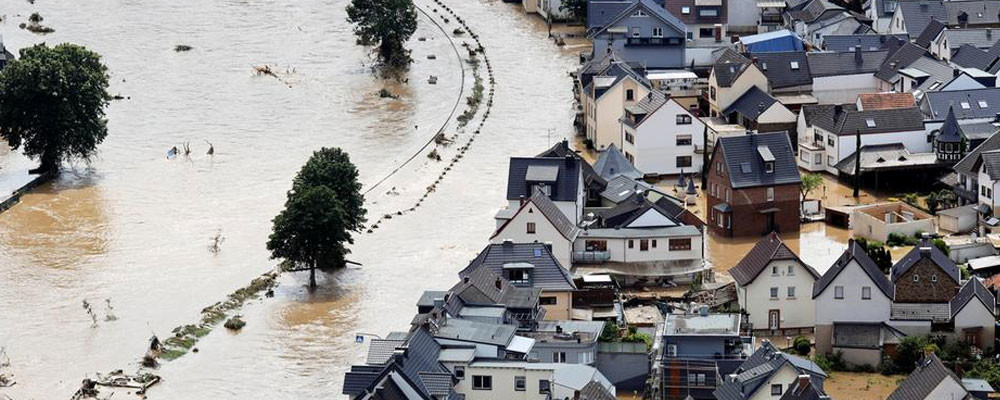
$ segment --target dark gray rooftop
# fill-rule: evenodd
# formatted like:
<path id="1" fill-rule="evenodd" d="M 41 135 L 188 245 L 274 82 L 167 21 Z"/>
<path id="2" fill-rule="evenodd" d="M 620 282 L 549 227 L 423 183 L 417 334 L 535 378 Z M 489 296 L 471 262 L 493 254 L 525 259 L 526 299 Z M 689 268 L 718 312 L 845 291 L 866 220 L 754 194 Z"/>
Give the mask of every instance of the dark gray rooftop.
<path id="1" fill-rule="evenodd" d="M 960 16 L 964 13 L 967 17 L 967 24 L 971 26 L 994 25 L 1000 23 L 1000 3 L 995 0 L 966 0 L 962 1 L 944 1 L 944 7 L 947 12 L 948 17 L 947 24 L 950 26 L 958 26 L 963 25 Z"/>
<path id="2" fill-rule="evenodd" d="M 580 160 L 574 157 L 555 158 L 537 157 L 512 157 L 510 161 L 507 192 L 507 200 L 526 199 L 532 195 L 532 185 L 539 182 L 533 182 L 528 179 L 528 173 L 529 167 L 558 167 L 556 180 L 554 184 L 550 184 L 551 190 L 550 198 L 554 201 L 561 201 L 576 202 L 579 193 L 581 176 Z"/>
<path id="3" fill-rule="evenodd" d="M 909 35 L 905 34 L 885 35 L 887 34 L 855 34 L 851 35 L 824 35 L 823 40 L 824 49 L 831 52 L 853 52 L 858 45 L 865 52 L 888 50 L 889 46 L 888 41 L 892 38 L 896 38 L 903 41 L 908 42 L 910 39 Z"/>
<path id="4" fill-rule="evenodd" d="M 757 64 L 767 77 L 773 89 L 805 85 L 812 85 L 812 76 L 810 72 L 810 65 L 807 59 L 807 53 L 803 51 L 795 52 L 774 52 L 753 54 L 757 59 Z"/>
<path id="5" fill-rule="evenodd" d="M 950 379 L 954 380 L 956 384 L 961 386 L 961 382 L 957 376 L 950 370 L 942 364 L 939 358 L 932 353 L 921 361 L 917 367 L 889 396 L 886 400 L 903 400 L 926 399 L 943 380 Z"/>
<path id="6" fill-rule="evenodd" d="M 716 81 L 720 87 L 730 87 L 736 79 L 750 63 L 750 60 L 731 49 L 725 48 L 713 64 L 713 73 L 716 77 Z"/>
<path id="7" fill-rule="evenodd" d="M 985 286 L 978 277 L 972 276 L 962 287 L 959 292 L 951 301 L 951 315 L 953 319 L 969 302 L 974 300 L 978 301 L 989 310 L 992 314 L 996 315 L 996 298 Z"/>
<path id="8" fill-rule="evenodd" d="M 367 392 L 377 393 L 376 397 L 392 397 L 391 393 L 387 394 L 383 390 L 391 392 L 394 388 L 391 384 L 384 388 L 375 387 L 390 371 L 396 371 L 404 377 L 407 384 L 426 398 L 447 395 L 452 392 L 453 381 L 450 372 L 437 360 L 441 348 L 428 331 L 424 329 L 416 329 L 405 339 L 405 350 L 398 354 L 393 354 L 384 366 L 364 365 L 355 365 L 346 373 L 342 393 L 354 396 Z"/>
<path id="9" fill-rule="evenodd" d="M 457 318 L 448 318 L 444 324 L 438 328 L 434 335 L 436 338 L 440 338 L 495 345 L 500 346 L 507 346 L 516 334 L 517 326 L 506 324 L 495 324 Z"/>
<path id="10" fill-rule="evenodd" d="M 605 180 L 609 180 L 621 175 L 633 179 L 642 179 L 643 173 L 634 167 L 617 147 L 613 142 L 607 149 L 601 151 L 594 166 L 595 171 Z"/>
<path id="11" fill-rule="evenodd" d="M 760 240 L 743 258 L 736 266 L 729 270 L 730 273 L 736 281 L 738 285 L 744 286 L 752 282 L 772 261 L 783 260 L 795 260 L 805 267 L 807 271 L 817 280 L 820 276 L 814 269 L 802 262 L 799 258 L 781 239 L 776 232 L 772 232 Z"/>
<path id="12" fill-rule="evenodd" d="M 606 22 L 599 28 L 595 28 L 595 32 L 591 33 L 590 37 L 593 38 L 599 35 L 625 17 L 629 15 L 636 10 L 640 9 L 665 24 L 680 32 L 687 32 L 687 26 L 678 18 L 671 14 L 660 4 L 658 4 L 652 0 L 634 0 L 629 3 L 629 6 L 625 8 L 617 15 Z"/>
<path id="13" fill-rule="evenodd" d="M 948 20 L 948 13 L 942 1 L 918 0 L 920 1 L 900 1 L 897 5 L 898 12 L 902 12 L 904 17 L 904 27 L 907 33 L 911 35 L 917 35 L 924 31 L 925 27 L 929 24 L 931 19 L 936 19 L 943 22 Z"/>
<path id="14" fill-rule="evenodd" d="M 919 109 L 915 107 L 892 109 L 884 109 L 859 111 L 851 107 L 843 107 L 838 114 L 836 106 L 822 105 L 805 105 L 803 109 L 807 124 L 819 127 L 829 132 L 839 135 L 855 135 L 858 131 L 862 134 L 915 131 L 924 129 L 923 116 Z"/>
<path id="15" fill-rule="evenodd" d="M 896 50 L 892 51 L 893 45 L 890 45 L 890 53 L 886 58 L 878 72 L 876 72 L 875 77 L 888 82 L 894 82 L 898 74 L 898 70 L 909 67 L 915 61 L 929 54 L 926 49 L 911 43 L 907 42 L 896 48 Z"/>
<path id="16" fill-rule="evenodd" d="M 593 1 L 588 1 L 587 8 L 587 26 L 588 30 L 599 30 L 608 24 L 607 23 L 614 19 L 634 2 L 631 0 L 595 0 Z"/>
<path id="17" fill-rule="evenodd" d="M 993 134 L 981 144 L 975 148 L 961 160 L 952 167 L 957 172 L 969 175 L 974 175 L 975 173 L 974 167 L 979 160 L 981 153 L 993 150 L 1000 150 L 1000 135 L 996 134 Z"/>
<path id="18" fill-rule="evenodd" d="M 722 155 L 726 165 L 726 171 L 733 189 L 738 189 L 751 187 L 790 184 L 798 184 L 801 180 L 796 163 L 795 155 L 787 134 L 783 132 L 772 132 L 719 138 L 716 153 L 712 156 Z M 761 159 L 757 150 L 758 146 L 767 146 L 775 158 L 773 173 L 764 173 L 764 163 Z M 751 168 L 741 168 L 742 164 L 747 164 Z"/>
<path id="19" fill-rule="evenodd" d="M 960 282 L 960 273 L 956 264 L 945 254 L 928 240 L 924 240 L 921 244 L 913 248 L 891 268 L 891 280 L 895 282 L 914 265 L 922 259 L 928 259 L 956 282 Z"/>
<path id="20" fill-rule="evenodd" d="M 456 297 L 464 304 L 475 305 L 489 305 L 500 304 L 515 309 L 528 309 L 537 307 L 539 302 L 540 289 L 515 286 L 495 272 L 490 268 L 470 268 L 471 265 L 459 274 L 463 278 L 449 290 L 453 294 L 445 304 L 449 304 L 454 301 Z M 454 314 L 459 311 L 453 308 L 448 312 Z"/>
<path id="21" fill-rule="evenodd" d="M 863 51 L 861 54 L 861 62 L 858 62 L 858 56 L 853 52 L 811 52 L 807 54 L 810 72 L 813 78 L 832 76 L 850 75 L 859 74 L 871 74 L 879 70 L 888 55 L 888 51 L 883 50 L 881 51 Z"/>
<path id="22" fill-rule="evenodd" d="M 777 100 L 764 91 L 753 85 L 745 92 L 722 113 L 727 116 L 733 113 L 739 113 L 741 116 L 754 121 L 762 114 L 774 104 L 777 103 Z"/>
<path id="23" fill-rule="evenodd" d="M 990 119 L 995 118 L 1000 109 L 1000 88 L 981 88 L 975 89 L 940 92 L 927 92 L 921 102 L 921 107 L 927 120 L 943 121 L 947 115 L 949 107 L 954 106 L 956 119 L 985 118 Z"/>
<path id="24" fill-rule="evenodd" d="M 997 60 L 997 57 L 992 55 L 981 49 L 969 44 L 963 44 L 956 52 L 950 61 L 959 66 L 967 68 L 976 68 L 987 72 Z"/>
<path id="25" fill-rule="evenodd" d="M 784 365 L 789 364 L 800 374 L 809 375 L 811 380 L 816 380 L 821 386 L 827 375 L 816 363 L 803 358 L 779 351 L 770 342 L 766 341 L 753 354 L 734 371 L 735 377 L 728 377 L 713 393 L 718 400 L 741 400 L 752 398 L 756 391 L 770 389 L 764 386 Z"/>
<path id="26" fill-rule="evenodd" d="M 929 48 L 930 44 L 945 30 L 946 26 L 943 22 L 935 18 L 931 18 L 927 25 L 914 42 L 918 45 L 925 48 Z"/>
<path id="27" fill-rule="evenodd" d="M 524 263 L 535 266 L 531 273 L 532 287 L 545 290 L 576 290 L 575 285 L 568 271 L 562 267 L 544 244 L 540 243 L 504 243 L 500 244 L 491 244 L 485 247 L 469 265 L 458 274 L 463 278 L 476 269 L 486 268 L 498 275 L 503 275 L 503 269 L 505 265 L 516 263 Z"/>
<path id="28" fill-rule="evenodd" d="M 875 263 L 867 254 L 856 241 L 850 240 L 847 248 L 834 264 L 823 275 L 814 285 L 812 298 L 816 298 L 821 294 L 850 263 L 851 260 L 856 260 L 857 263 L 884 295 L 890 299 L 894 299 L 894 288 L 892 284 Z"/>

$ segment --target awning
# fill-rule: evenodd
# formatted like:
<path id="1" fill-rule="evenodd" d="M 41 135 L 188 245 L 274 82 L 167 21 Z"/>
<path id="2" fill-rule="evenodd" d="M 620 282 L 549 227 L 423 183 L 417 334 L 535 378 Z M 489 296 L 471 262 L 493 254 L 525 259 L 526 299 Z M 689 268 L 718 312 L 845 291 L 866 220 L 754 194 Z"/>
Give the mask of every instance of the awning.
<path id="1" fill-rule="evenodd" d="M 618 262 L 611 262 L 595 265 L 587 265 L 575 266 L 574 273 L 578 275 L 597 274 L 608 274 L 616 276 L 641 277 L 663 277 L 680 276 L 697 273 L 710 268 L 703 260 L 697 259 L 690 259 L 688 260 L 672 260 L 622 263 Z"/>
<path id="2" fill-rule="evenodd" d="M 612 282 L 610 275 L 598 274 L 592 275 L 586 275 L 581 278 L 586 283 L 608 283 Z"/>
<path id="3" fill-rule="evenodd" d="M 725 213 L 731 212 L 732 210 L 731 206 L 727 203 L 723 202 L 716 205 L 713 208 L 718 211 Z"/>
<path id="4" fill-rule="evenodd" d="M 525 354 L 529 353 L 533 347 L 535 343 L 535 339 L 519 336 L 514 336 L 506 347 L 507 351 Z"/>

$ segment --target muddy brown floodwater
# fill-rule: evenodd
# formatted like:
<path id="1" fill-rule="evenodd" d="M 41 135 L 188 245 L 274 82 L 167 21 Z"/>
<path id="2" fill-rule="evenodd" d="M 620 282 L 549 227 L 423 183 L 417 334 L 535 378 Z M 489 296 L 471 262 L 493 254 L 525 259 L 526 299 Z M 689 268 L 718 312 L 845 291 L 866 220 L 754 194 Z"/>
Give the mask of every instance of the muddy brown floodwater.
<path id="1" fill-rule="evenodd" d="M 19 205 L 0 216 L 0 343 L 10 356 L 17 385 L 0 392 L 17 399 L 68 399 L 82 379 L 102 370 L 134 369 L 150 335 L 167 336 L 173 327 L 199 320 L 199 311 L 273 267 L 264 246 L 272 218 L 281 207 L 292 176 L 315 148 L 338 145 L 350 152 L 366 185 L 379 180 L 419 149 L 442 125 L 460 93 L 462 68 L 470 67 L 456 58 L 446 37 L 423 14 L 412 47 L 414 61 L 407 84 L 389 84 L 400 99 L 382 99 L 375 93 L 385 85 L 370 75 L 366 50 L 355 45 L 344 11 L 347 0 L 256 1 L 228 0 L 29 2 L 8 0 L 0 28 L 6 46 L 15 50 L 38 42 L 83 44 L 102 54 L 112 73 L 111 91 L 130 98 L 112 103 L 108 111 L 110 135 L 91 166 L 76 165 L 59 179 L 24 197 Z M 164 381 L 149 393 L 151 398 L 323 399 L 340 396 L 344 371 L 363 358 L 365 346 L 354 342 L 356 332 L 384 333 L 407 328 L 422 290 L 449 288 L 461 268 L 486 244 L 496 210 L 503 206 L 509 156 L 536 154 L 572 132 L 572 84 L 566 73 L 576 67 L 578 46 L 560 49 L 545 37 L 546 28 L 539 18 L 522 14 L 520 7 L 494 0 L 447 1 L 480 37 L 496 72 L 497 90 L 490 118 L 465 156 L 417 211 L 385 221 L 375 233 L 358 236 L 351 258 L 364 265 L 321 276 L 318 292 L 306 292 L 306 274 L 283 274 L 274 298 L 251 302 L 241 311 L 248 324 L 238 335 L 219 328 L 198 342 L 198 350 L 159 368 Z M 445 167 L 420 155 L 367 197 L 371 218 L 412 205 Z M 810 225 L 795 239 L 796 249 L 808 247 L 807 262 L 832 260 L 840 250 L 822 225 Z M 713 263 L 726 270 L 753 242 L 709 240 Z M 56 32 L 42 37 L 17 28 L 33 12 L 39 12 Z M 166 161 L 164 152 L 189 140 L 193 155 Z M 252 74 L 252 65 L 271 65 L 282 79 Z M 225 238 L 217 255 L 207 249 L 216 234 Z M 95 306 L 96 327 L 81 305 L 85 299 Z M 434 16 L 431 0 L 415 0 Z M 177 44 L 191 45 L 191 52 L 174 52 Z M 215 156 L 205 155 L 208 140 L 215 145 Z M 426 84 L 430 75 L 438 75 L 437 85 Z M 457 24 L 443 24 L 448 36 Z M 845 240 L 845 231 L 831 235 Z"/>

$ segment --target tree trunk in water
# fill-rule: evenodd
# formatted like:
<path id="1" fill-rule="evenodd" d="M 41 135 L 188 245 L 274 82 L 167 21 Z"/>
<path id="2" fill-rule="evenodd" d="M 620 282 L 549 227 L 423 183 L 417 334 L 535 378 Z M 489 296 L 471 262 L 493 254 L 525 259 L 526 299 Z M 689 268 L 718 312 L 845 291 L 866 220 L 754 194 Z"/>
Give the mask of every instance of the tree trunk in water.
<path id="1" fill-rule="evenodd" d="M 40 160 L 40 164 L 38 168 L 33 169 L 29 170 L 29 174 L 35 174 L 42 175 L 57 172 L 59 167 L 58 156 L 49 152 L 47 152 L 41 156 Z"/>
<path id="2" fill-rule="evenodd" d="M 311 261 L 310 276 L 310 290 L 315 290 L 317 286 L 316 279 L 316 263 L 314 260 L 312 263 Z"/>

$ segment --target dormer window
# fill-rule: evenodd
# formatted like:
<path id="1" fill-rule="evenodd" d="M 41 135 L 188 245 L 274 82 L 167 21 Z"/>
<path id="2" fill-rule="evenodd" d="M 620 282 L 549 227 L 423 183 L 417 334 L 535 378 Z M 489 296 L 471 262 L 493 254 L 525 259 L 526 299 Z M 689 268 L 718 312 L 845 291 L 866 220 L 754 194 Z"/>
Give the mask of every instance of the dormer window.
<path id="1" fill-rule="evenodd" d="M 763 62 L 759 65 L 761 65 L 761 69 L 764 71 L 767 71 L 767 63 L 765 62 Z"/>
<path id="2" fill-rule="evenodd" d="M 772 162 L 765 162 L 764 165 L 764 171 L 769 174 L 774 172 L 774 163 Z"/>
<path id="3" fill-rule="evenodd" d="M 512 263 L 504 264 L 503 267 L 507 280 L 512 284 L 519 286 L 527 286 L 531 284 L 533 265 L 529 263 L 520 262 L 518 263 Z"/>
<path id="4" fill-rule="evenodd" d="M 551 186 L 544 184 L 538 184 L 533 186 L 535 189 L 540 191 L 547 196 L 551 196 Z"/>

